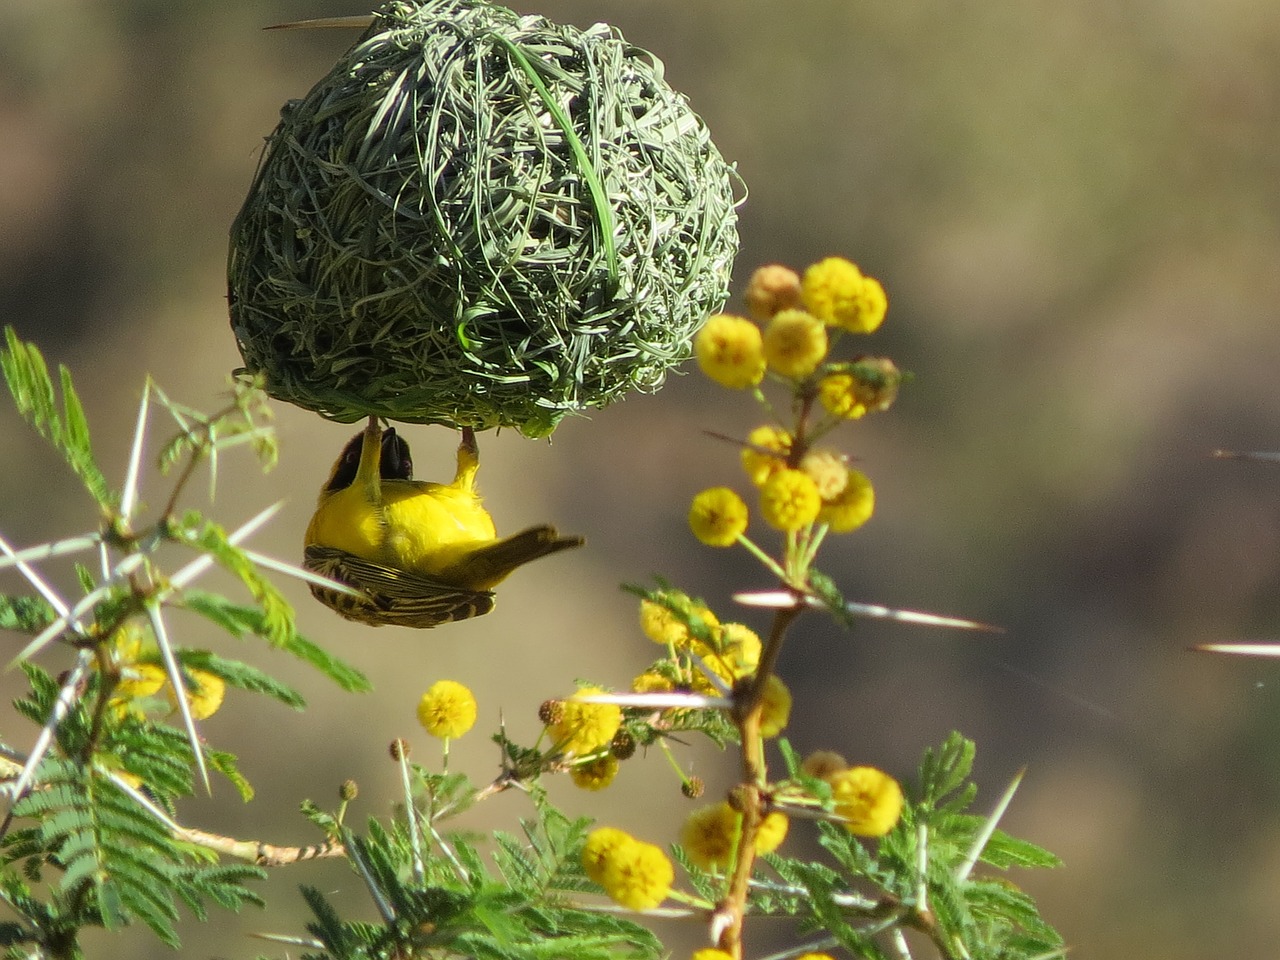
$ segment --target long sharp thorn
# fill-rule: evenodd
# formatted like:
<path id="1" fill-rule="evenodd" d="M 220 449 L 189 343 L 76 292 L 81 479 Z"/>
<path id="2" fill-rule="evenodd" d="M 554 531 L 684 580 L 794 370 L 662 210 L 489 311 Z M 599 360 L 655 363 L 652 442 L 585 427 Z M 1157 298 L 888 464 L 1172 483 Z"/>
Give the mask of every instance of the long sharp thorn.
<path id="1" fill-rule="evenodd" d="M 281 500 L 265 508 L 227 537 L 229 543 L 236 545 L 256 531 L 269 520 L 282 508 L 285 501 Z M 170 577 L 170 582 L 174 587 L 181 588 L 193 581 L 215 562 L 211 555 L 201 554 Z"/>
<path id="2" fill-rule="evenodd" d="M 4 553 L 12 565 L 16 565 L 20 571 L 32 585 L 56 611 L 64 617 L 68 615 L 69 611 L 66 605 L 61 599 L 28 564 L 15 553 L 4 538 L 0 536 L 0 552 Z"/>
<path id="3" fill-rule="evenodd" d="M 1229 642 L 1225 643 L 1211 643 L 1194 645 L 1191 649 L 1195 651 L 1236 655 L 1268 657 L 1280 657 L 1280 643 L 1240 642 Z"/>
<path id="4" fill-rule="evenodd" d="M 1025 767 L 1018 771 L 1002 795 L 995 808 L 989 816 L 974 839 L 964 861 L 956 869 L 956 880 L 963 881 L 968 878 L 986 845 L 1011 802 L 1026 772 Z"/>
<path id="5" fill-rule="evenodd" d="M 6 554 L 0 561 L 0 570 L 12 566 L 21 566 L 28 561 L 37 561 L 82 552 L 93 548 L 102 542 L 97 535 L 82 535 L 13 551 L 6 545 L 0 545 L 0 551 Z"/>
<path id="6" fill-rule="evenodd" d="M 356 597 L 363 596 L 360 592 L 345 584 L 284 561 L 246 549 L 243 554 L 256 564 L 302 581 Z"/>
<path id="7" fill-rule="evenodd" d="M 844 606 L 852 615 L 870 618 L 891 620 L 922 625 L 999 633 L 1005 632 L 1001 627 L 977 621 L 943 616 L 926 612 L 892 608 L 886 606 L 848 601 Z M 802 602 L 811 607 L 820 608 L 826 606 L 820 598 L 810 595 L 799 597 L 792 591 L 755 591 L 734 594 L 733 599 L 742 605 L 784 609 L 793 608 Z"/>
<path id="8" fill-rule="evenodd" d="M 138 485 L 150 399 L 151 383 L 149 377 L 145 384 L 142 399 L 140 403 L 121 502 L 120 513 L 126 520 L 131 518 L 137 501 Z"/>
<path id="9" fill-rule="evenodd" d="M 1265 462 L 1280 462 L 1280 453 L 1263 451 L 1233 451 L 1218 449 L 1211 452 L 1211 458 L 1220 459 Z"/>
<path id="10" fill-rule="evenodd" d="M 148 604 L 146 610 L 164 662 L 167 675 L 175 692 L 175 698 L 201 778 L 207 793 L 211 793 L 211 785 L 203 751 L 191 712 L 181 668 L 174 653 L 159 608 L 156 604 Z"/>

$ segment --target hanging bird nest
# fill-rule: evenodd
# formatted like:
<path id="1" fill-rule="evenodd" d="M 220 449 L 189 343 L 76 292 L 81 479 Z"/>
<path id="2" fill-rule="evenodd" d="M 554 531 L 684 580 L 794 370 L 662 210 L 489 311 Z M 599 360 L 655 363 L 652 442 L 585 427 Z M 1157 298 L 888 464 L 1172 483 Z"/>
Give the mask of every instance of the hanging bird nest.
<path id="1" fill-rule="evenodd" d="M 231 322 L 248 371 L 263 373 L 270 394 L 344 423 L 374 414 L 401 421 L 487 428 L 509 425 L 530 436 L 546 436 L 567 413 L 605 406 L 631 390 L 655 390 L 671 367 L 689 357 L 691 337 L 705 318 L 723 305 L 737 245 L 735 194 L 740 182 L 685 99 L 664 81 L 661 63 L 603 24 L 582 31 L 477 0 L 425 0 L 384 5 L 367 32 L 303 100 L 287 103 L 230 237 L 229 280 Z"/>

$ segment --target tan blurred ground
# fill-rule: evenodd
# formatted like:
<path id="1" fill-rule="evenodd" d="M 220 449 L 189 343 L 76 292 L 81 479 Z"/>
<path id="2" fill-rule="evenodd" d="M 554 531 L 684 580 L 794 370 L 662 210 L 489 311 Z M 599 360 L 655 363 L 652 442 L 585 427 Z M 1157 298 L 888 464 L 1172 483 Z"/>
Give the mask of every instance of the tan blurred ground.
<path id="1" fill-rule="evenodd" d="M 886 282 L 892 310 L 875 346 L 918 375 L 895 410 L 842 436 L 876 484 L 880 511 L 864 532 L 831 544 L 825 565 L 855 598 L 977 617 L 1009 628 L 998 641 L 868 625 L 849 637 L 814 617 L 797 630 L 782 667 L 798 693 L 791 738 L 908 773 L 922 749 L 955 727 L 976 739 L 985 799 L 1025 763 L 1031 768 L 1008 823 L 1066 858 L 1066 870 L 1023 879 L 1080 957 L 1126 960 L 1272 956 L 1280 936 L 1280 672 L 1264 662 L 1211 660 L 1185 651 L 1195 641 L 1280 635 L 1280 468 L 1205 460 L 1213 447 L 1280 448 L 1280 196 L 1280 8 L 1266 0 L 982 3 L 713 0 L 518 3 L 518 9 L 584 25 L 605 18 L 660 56 L 749 184 L 738 286 L 756 263 L 846 254 Z M 264 35 L 262 24 L 363 10 L 331 1 L 6 0 L 0 7 L 0 318 L 75 370 L 107 469 L 120 475 L 143 376 L 151 372 L 178 400 L 209 408 L 238 358 L 227 326 L 223 276 L 226 233 L 283 100 L 303 94 L 349 40 L 335 31 Z M 295 809 L 308 796 L 329 805 L 343 777 L 361 781 L 360 816 L 383 813 L 395 790 L 386 741 L 414 733 L 413 704 L 427 684 L 446 675 L 473 685 L 491 725 L 499 715 L 528 738 L 536 705 L 580 676 L 622 685 L 650 654 L 618 583 L 664 574 L 728 612 L 730 591 L 768 583 L 746 557 L 700 548 L 682 526 L 688 496 L 708 483 L 738 482 L 732 450 L 700 436 L 702 427 L 743 435 L 755 421 L 747 404 L 694 376 L 560 428 L 553 444 L 485 437 L 484 487 L 502 529 L 546 519 L 589 537 L 589 549 L 520 571 L 490 617 L 427 634 L 346 626 L 292 587 L 304 629 L 370 673 L 379 692 L 356 700 L 256 648 L 242 652 L 293 677 L 313 702 L 305 715 L 237 696 L 205 727 L 218 746 L 242 755 L 260 799 L 244 807 L 225 790 L 182 811 L 187 822 L 279 843 L 311 840 Z M 351 429 L 280 407 L 283 465 L 265 479 L 249 468 L 224 472 L 216 515 L 231 525 L 281 496 L 289 505 L 255 546 L 294 557 L 316 486 Z M 95 521 L 87 500 L 13 413 L 0 412 L 0 533 L 23 544 L 84 529 Z M 243 931 L 301 929 L 300 882 L 360 904 L 355 877 L 339 864 L 282 870 L 269 887 L 273 910 L 184 926 L 184 956 L 251 957 L 262 950 Z M 684 809 L 673 780 L 653 757 L 625 770 L 601 807 L 562 787 L 565 802 L 669 840 Z M 420 476 L 444 472 L 454 440 L 440 428 L 410 428 Z M 94 957 L 169 956 L 144 936 L 95 938 Z M 484 778 L 496 756 L 478 732 L 456 749 L 453 762 Z M 523 801 L 505 796 L 491 815 L 510 827 Z M 30 734 L 10 716 L 0 735 L 20 746 Z M 717 760 L 705 753 L 699 768 L 716 785 Z M 13 674 L 0 681 L 6 701 L 19 689 Z"/>

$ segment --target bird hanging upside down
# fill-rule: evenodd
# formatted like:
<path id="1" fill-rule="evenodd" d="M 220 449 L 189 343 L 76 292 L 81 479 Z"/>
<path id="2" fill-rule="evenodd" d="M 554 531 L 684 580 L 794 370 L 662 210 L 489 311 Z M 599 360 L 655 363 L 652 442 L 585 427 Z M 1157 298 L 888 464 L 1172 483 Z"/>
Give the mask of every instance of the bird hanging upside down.
<path id="1" fill-rule="evenodd" d="M 585 543 L 580 536 L 561 537 L 553 526 L 538 525 L 501 540 L 474 486 L 479 454 L 472 429 L 463 427 L 455 477 L 449 485 L 413 480 L 409 445 L 391 428 L 383 431 L 373 416 L 364 431 L 346 444 L 319 496 L 317 508 L 305 534 L 304 567 L 357 590 L 359 597 L 312 584 L 313 595 L 345 618 L 376 626 L 387 624 L 422 628 L 483 615 L 495 606 L 492 588 L 522 564 Z"/>

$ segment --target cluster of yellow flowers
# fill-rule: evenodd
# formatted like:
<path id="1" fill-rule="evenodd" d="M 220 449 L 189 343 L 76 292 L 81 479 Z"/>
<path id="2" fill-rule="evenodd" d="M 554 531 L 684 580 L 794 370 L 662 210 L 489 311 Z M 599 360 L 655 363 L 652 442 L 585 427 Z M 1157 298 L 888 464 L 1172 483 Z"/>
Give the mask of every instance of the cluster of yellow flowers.
<path id="1" fill-rule="evenodd" d="M 798 776 L 769 780 L 761 740 L 779 736 L 788 725 L 793 699 L 785 683 L 773 671 L 784 626 L 775 628 L 768 645 L 746 624 L 722 621 L 706 604 L 664 584 L 646 593 L 638 606 L 641 633 L 661 648 L 661 654 L 631 681 L 632 696 L 612 695 L 598 686 L 583 686 L 572 697 L 546 701 L 540 709 L 546 769 L 567 770 L 577 787 L 603 790 L 640 746 L 668 752 L 672 737 L 695 730 L 721 741 L 741 737 L 744 750 L 757 754 L 758 775 L 726 797 L 693 810 L 681 827 L 678 846 L 690 865 L 740 881 L 743 858 L 776 851 L 787 837 L 791 816 L 834 821 L 859 837 L 883 837 L 899 822 L 905 799 L 897 780 L 872 766 L 852 766 L 831 751 L 810 755 Z M 839 453 L 818 443 L 824 434 L 844 422 L 890 406 L 903 377 L 889 359 L 865 356 L 832 361 L 831 348 L 845 335 L 871 333 L 882 323 L 888 306 L 883 287 L 847 260 L 829 257 L 802 275 L 779 265 L 759 269 L 745 296 L 753 319 L 724 315 L 710 318 L 694 345 L 701 368 L 716 382 L 734 389 L 751 389 L 773 415 L 758 386 L 768 374 L 791 391 L 791 423 L 768 422 L 752 431 L 741 446 L 741 467 L 758 494 L 760 516 L 770 526 L 788 534 L 782 562 L 775 562 L 745 537 L 749 511 L 743 499 L 728 486 L 706 490 L 694 497 L 689 520 L 696 537 L 714 547 L 745 543 L 795 592 L 813 592 L 809 564 L 826 532 L 850 532 L 866 522 L 875 507 L 871 482 Z M 651 910 L 672 894 L 674 868 L 663 850 L 614 827 L 591 831 L 581 852 L 585 874 L 619 904 L 633 910 Z M 474 700 L 462 686 L 441 680 L 423 698 L 418 715 L 427 731 L 447 739 L 469 728 L 475 717 Z M 702 781 L 679 772 L 686 796 L 701 796 Z M 717 948 L 697 951 L 694 960 L 723 960 L 731 955 Z M 831 960 L 823 954 L 805 954 L 805 960 Z"/>
<path id="2" fill-rule="evenodd" d="M 595 686 L 584 686 L 579 689 L 574 697 L 559 704 L 558 714 L 548 726 L 548 733 L 557 750 L 564 753 L 587 757 L 609 745 L 622 724 L 622 710 L 617 704 L 585 702 L 579 698 L 605 694 L 605 690 Z"/>
<path id="3" fill-rule="evenodd" d="M 757 634 L 747 626 L 737 623 L 722 623 L 709 608 L 677 590 L 665 590 L 655 594 L 656 599 L 642 599 L 640 606 L 640 627 L 645 636 L 654 642 L 667 647 L 668 658 L 655 666 L 666 666 L 655 678 L 651 670 L 637 677 L 632 688 L 639 692 L 651 692 L 681 689 L 710 694 L 730 689 L 736 680 L 754 673 L 761 653 L 761 642 Z"/>
<path id="4" fill-rule="evenodd" d="M 806 774 L 826 782 L 831 788 L 830 811 L 849 832 L 863 837 L 880 837 L 889 832 L 899 820 L 904 802 L 902 789 L 896 780 L 879 769 L 868 766 L 849 767 L 839 755 L 821 750 L 807 758 L 803 768 Z M 726 800 L 697 809 L 685 819 L 680 836 L 680 843 L 692 863 L 705 870 L 723 872 L 730 866 L 741 838 L 743 815 Z M 788 833 L 789 821 L 783 810 L 773 809 L 765 815 L 757 830 L 754 845 L 756 854 L 772 852 L 780 846 Z M 771 791 L 777 803 L 811 811 L 821 802 L 796 783 L 774 784 Z"/>
<path id="5" fill-rule="evenodd" d="M 679 591 L 668 589 L 655 593 L 653 598 L 640 601 L 640 627 L 648 638 L 667 647 L 667 655 L 652 664 L 632 681 L 632 690 L 637 693 L 690 692 L 714 696 L 728 696 L 741 681 L 755 676 L 762 648 L 760 638 L 751 628 L 739 623 L 722 623 L 710 609 Z M 787 726 L 792 703 L 791 693 L 781 679 L 772 674 L 766 679 L 762 697 L 761 735 L 767 738 L 775 737 Z"/>
<path id="6" fill-rule="evenodd" d="M 634 746 L 622 729 L 623 715 L 621 707 L 613 703 L 592 702 L 587 698 L 608 694 L 603 688 L 596 686 L 582 686 L 570 699 L 546 701 L 538 711 L 544 723 L 544 735 L 550 742 L 549 758 L 562 768 L 567 767 L 574 783 L 583 789 L 595 791 L 606 788 L 617 774 L 620 760 L 630 756 Z"/>
<path id="7" fill-rule="evenodd" d="M 880 326 L 888 306 L 882 285 L 844 258 L 832 257 L 810 266 L 802 276 L 784 266 L 770 265 L 755 271 L 745 296 L 754 320 L 727 314 L 712 316 L 695 339 L 695 353 L 701 369 L 715 382 L 732 389 L 757 389 L 767 371 L 788 386 L 796 401 L 797 425 L 764 424 L 751 432 L 742 447 L 742 467 L 758 491 L 760 515 L 770 527 L 789 533 L 815 528 L 842 533 L 861 527 L 874 511 L 874 491 L 868 478 L 837 452 L 814 444 L 816 440 L 840 422 L 890 407 L 903 377 L 890 359 L 861 355 L 847 361 L 830 361 L 830 350 L 845 333 L 870 333 Z M 694 498 L 688 517 L 697 539 L 711 546 L 732 546 L 744 536 L 748 522 L 747 504 L 730 487 L 706 489 Z M 806 422 L 816 403 L 826 415 L 815 423 Z"/>
<path id="8" fill-rule="evenodd" d="M 736 684 L 755 677 L 761 653 L 761 638 L 750 628 L 740 623 L 722 622 L 710 608 L 680 591 L 666 587 L 640 602 L 640 627 L 647 638 L 667 648 L 666 656 L 653 663 L 633 680 L 633 691 L 642 693 L 689 692 L 717 695 L 731 694 Z M 809 776 L 825 780 L 831 786 L 832 812 L 854 834 L 871 837 L 882 836 L 897 822 L 903 803 L 902 789 L 892 777 L 872 767 L 850 767 L 838 754 L 818 751 L 806 762 L 805 771 Z M 711 871 L 726 868 L 735 849 L 741 828 L 741 815 L 726 801 L 696 810 L 684 823 L 680 841 L 693 863 Z M 761 692 L 760 732 L 765 739 L 777 736 L 787 725 L 793 699 L 781 678 L 770 673 Z M 773 851 L 786 836 L 788 821 L 784 813 L 774 810 L 765 816 L 755 842 L 756 853 Z M 779 786 L 778 794 L 811 809 L 818 802 L 813 796 L 800 796 L 795 785 Z M 674 708 L 656 712 L 657 717 L 676 712 Z"/>
<path id="9" fill-rule="evenodd" d="M 828 375 L 833 371 L 820 370 L 834 341 L 843 333 L 868 334 L 879 328 L 887 311 L 887 299 L 882 285 L 844 258 L 832 257 L 810 266 L 802 277 L 783 265 L 761 266 L 752 276 L 745 296 L 750 313 L 763 327 L 749 319 L 729 314 L 713 315 L 703 327 L 694 342 L 700 368 L 714 381 L 733 390 L 758 386 L 767 370 L 786 380 L 801 381 L 817 373 Z M 896 382 L 890 388 L 877 391 L 871 383 L 857 387 L 861 398 L 840 416 L 857 416 L 892 402 Z M 834 399 L 840 392 L 832 382 L 826 389 Z M 854 405 L 864 409 L 854 413 Z"/>
<path id="10" fill-rule="evenodd" d="M 670 860 L 659 847 L 639 840 L 619 828 L 603 827 L 592 831 L 588 836 L 582 852 L 583 867 L 589 878 L 601 886 L 614 902 L 633 910 L 648 910 L 657 906 L 669 895 L 674 879 L 674 869 Z"/>

